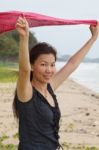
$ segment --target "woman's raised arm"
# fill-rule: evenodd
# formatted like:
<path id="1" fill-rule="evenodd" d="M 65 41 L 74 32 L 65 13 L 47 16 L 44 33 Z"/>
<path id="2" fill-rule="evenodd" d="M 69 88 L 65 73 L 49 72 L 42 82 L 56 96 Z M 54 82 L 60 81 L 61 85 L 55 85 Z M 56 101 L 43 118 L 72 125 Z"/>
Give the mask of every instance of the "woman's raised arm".
<path id="1" fill-rule="evenodd" d="M 17 83 L 17 92 L 18 98 L 22 101 L 26 101 L 30 99 L 32 95 L 32 89 L 30 81 L 30 75 L 31 67 L 29 59 L 29 44 L 28 46 L 29 38 L 29 28 L 28 23 L 25 18 L 19 17 L 16 24 L 16 28 L 19 34 L 20 41 L 19 44 L 19 75 Z"/>
<path id="2" fill-rule="evenodd" d="M 96 40 L 98 36 L 99 30 L 99 22 L 96 27 L 94 26 L 90 26 L 91 38 L 83 45 L 81 49 L 76 52 L 63 67 L 64 68 L 62 68 L 56 73 L 51 82 L 52 85 L 54 90 L 56 90 L 67 77 L 77 68 L 82 61 L 85 56 L 88 52 L 92 46 L 93 44 Z"/>

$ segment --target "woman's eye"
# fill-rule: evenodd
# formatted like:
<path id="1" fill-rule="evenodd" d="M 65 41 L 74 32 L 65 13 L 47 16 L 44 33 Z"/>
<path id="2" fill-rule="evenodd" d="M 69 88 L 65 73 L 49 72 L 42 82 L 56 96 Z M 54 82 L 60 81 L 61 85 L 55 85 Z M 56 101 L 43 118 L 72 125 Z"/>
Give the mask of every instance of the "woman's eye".
<path id="1" fill-rule="evenodd" d="M 45 66 L 45 64 L 41 64 L 41 66 Z"/>
<path id="2" fill-rule="evenodd" d="M 54 64 L 50 65 L 53 67 L 56 65 Z"/>

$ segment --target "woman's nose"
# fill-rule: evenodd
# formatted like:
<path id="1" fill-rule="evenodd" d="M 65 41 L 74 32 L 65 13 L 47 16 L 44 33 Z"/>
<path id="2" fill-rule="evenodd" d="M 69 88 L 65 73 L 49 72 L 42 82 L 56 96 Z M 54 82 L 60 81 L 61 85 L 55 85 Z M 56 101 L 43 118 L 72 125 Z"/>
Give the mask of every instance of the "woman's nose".
<path id="1" fill-rule="evenodd" d="M 51 67 L 49 66 L 47 66 L 46 70 L 47 72 L 51 72 Z"/>

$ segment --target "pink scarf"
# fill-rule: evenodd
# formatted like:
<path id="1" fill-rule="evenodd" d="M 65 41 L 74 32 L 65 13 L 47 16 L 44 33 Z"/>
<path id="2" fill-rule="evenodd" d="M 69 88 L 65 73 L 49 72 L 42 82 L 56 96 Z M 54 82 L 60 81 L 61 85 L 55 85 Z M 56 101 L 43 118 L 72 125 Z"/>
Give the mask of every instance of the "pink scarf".
<path id="1" fill-rule="evenodd" d="M 29 24 L 29 27 L 47 26 L 56 25 L 72 25 L 83 24 L 96 25 L 97 23 L 97 21 L 95 20 L 73 20 L 61 19 L 53 17 L 43 15 L 35 13 L 25 12 L 14 11 L 11 11 L 7 12 L 0 12 L 0 33 L 2 33 L 8 31 L 13 30 L 15 29 L 15 25 L 17 20 L 19 16 L 25 16 L 25 17 L 27 20 Z"/>

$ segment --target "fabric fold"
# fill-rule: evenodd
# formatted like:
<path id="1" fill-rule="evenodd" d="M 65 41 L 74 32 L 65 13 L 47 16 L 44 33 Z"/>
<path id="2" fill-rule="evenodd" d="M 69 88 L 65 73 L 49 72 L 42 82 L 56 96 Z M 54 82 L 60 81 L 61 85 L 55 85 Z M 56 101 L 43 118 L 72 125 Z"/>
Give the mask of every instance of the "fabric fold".
<path id="1" fill-rule="evenodd" d="M 76 25 L 80 24 L 95 25 L 96 27 L 97 21 L 98 20 L 74 20 L 64 19 L 52 17 L 36 13 L 29 12 L 13 11 L 9 11 L 7 12 L 0 12 L 0 33 L 1 33 L 13 30 L 15 29 L 15 25 L 17 20 L 19 16 L 24 16 L 27 20 L 29 24 L 30 29 L 32 27 L 46 26 L 59 25 Z"/>

